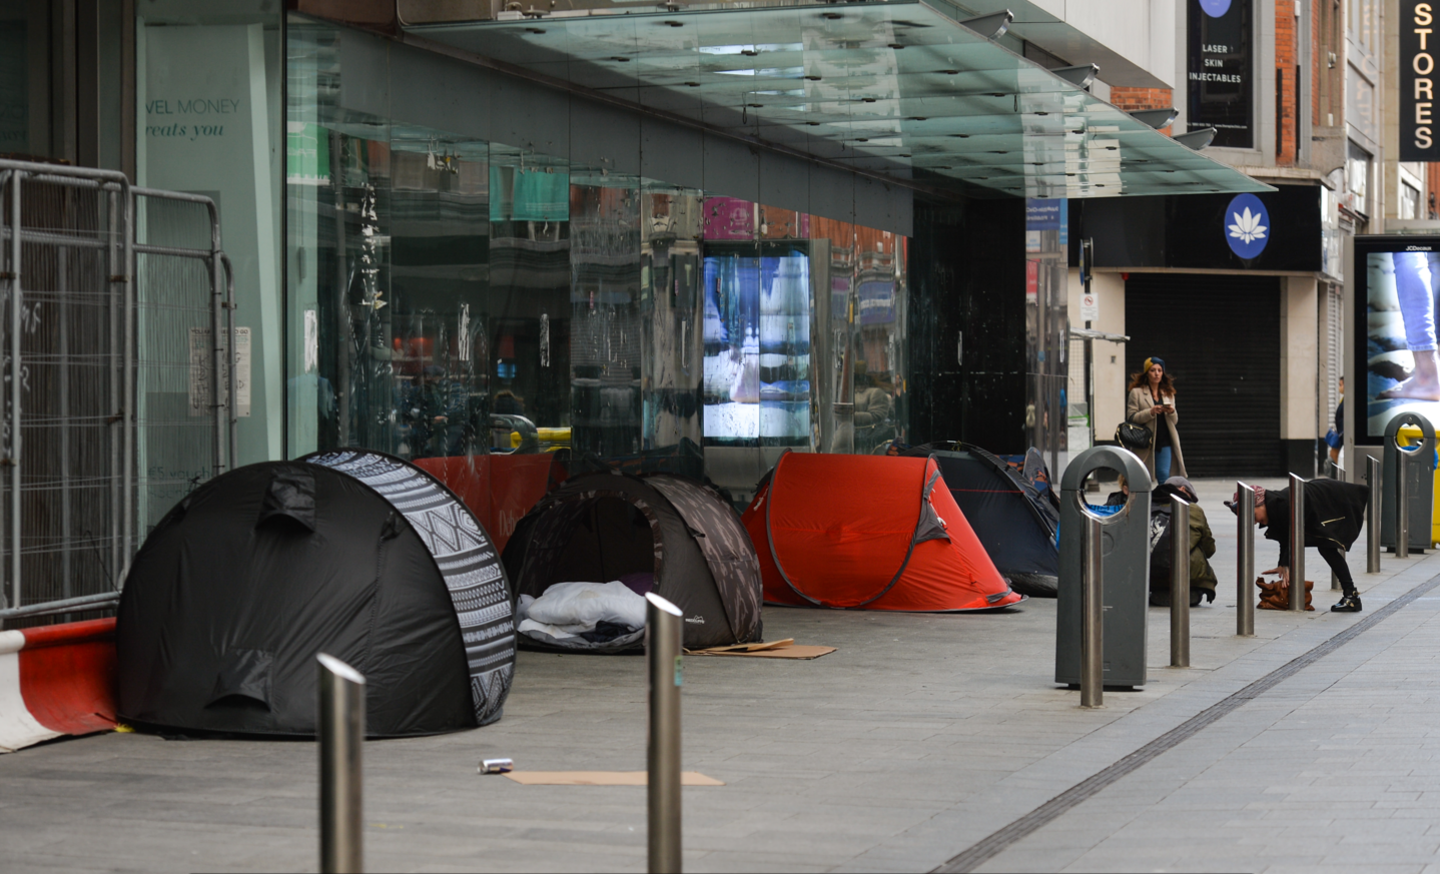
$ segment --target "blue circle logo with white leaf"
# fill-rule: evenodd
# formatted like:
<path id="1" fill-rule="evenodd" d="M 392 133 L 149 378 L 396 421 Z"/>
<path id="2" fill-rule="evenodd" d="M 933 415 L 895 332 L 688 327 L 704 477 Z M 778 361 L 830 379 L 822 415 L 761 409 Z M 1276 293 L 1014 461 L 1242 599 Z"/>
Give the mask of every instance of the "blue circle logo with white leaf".
<path id="1" fill-rule="evenodd" d="M 1268 243 L 1270 234 L 1270 218 L 1261 200 L 1253 194 L 1243 193 L 1233 198 L 1226 209 L 1224 218 L 1226 241 L 1233 252 L 1242 259 L 1249 260 L 1261 254 Z"/>
<path id="2" fill-rule="evenodd" d="M 1205 14 L 1213 18 L 1218 18 L 1222 16 L 1229 10 L 1232 0 L 1199 0 L 1200 5 Z"/>

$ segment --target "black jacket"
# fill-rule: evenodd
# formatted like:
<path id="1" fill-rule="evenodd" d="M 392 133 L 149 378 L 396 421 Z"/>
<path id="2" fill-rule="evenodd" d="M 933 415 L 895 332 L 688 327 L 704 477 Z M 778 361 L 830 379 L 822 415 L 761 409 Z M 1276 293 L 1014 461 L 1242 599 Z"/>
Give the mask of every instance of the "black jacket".
<path id="1" fill-rule="evenodd" d="M 1307 547 L 1334 544 L 1348 551 L 1358 537 L 1364 522 L 1369 493 L 1366 485 L 1346 483 L 1330 479 L 1318 478 L 1305 483 L 1305 543 Z M 1290 531 L 1290 497 L 1288 488 L 1266 491 L 1264 501 L 1269 520 L 1264 538 L 1280 542 L 1280 565 L 1287 565 L 1290 561 L 1289 535 Z"/>

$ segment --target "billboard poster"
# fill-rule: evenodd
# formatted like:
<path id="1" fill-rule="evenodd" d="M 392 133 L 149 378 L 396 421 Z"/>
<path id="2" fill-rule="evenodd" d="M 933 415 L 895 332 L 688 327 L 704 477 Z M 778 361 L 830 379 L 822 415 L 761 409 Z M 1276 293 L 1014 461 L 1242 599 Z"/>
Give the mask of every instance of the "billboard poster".
<path id="1" fill-rule="evenodd" d="M 1190 131 L 1214 126 L 1217 133 L 1212 145 L 1217 147 L 1254 148 L 1253 114 L 1254 78 L 1251 0 L 1188 0 L 1187 61 L 1188 96 L 1187 123 Z"/>
<path id="2" fill-rule="evenodd" d="M 1419 413 L 1433 424 L 1440 423 L 1440 362 L 1437 358 L 1436 299 L 1440 292 L 1440 236 L 1356 237 L 1354 279 L 1355 323 L 1356 329 L 1352 346 L 1355 356 L 1354 370 L 1364 405 L 1353 408 L 1354 443 L 1379 445 L 1392 418 L 1407 412 Z"/>
<path id="3" fill-rule="evenodd" d="M 1399 0 L 1399 110 L 1398 114 L 1400 161 L 1440 162 L 1440 133 L 1437 129 L 1435 110 L 1436 57 L 1440 54 L 1435 43 L 1435 3 L 1418 0 Z"/>

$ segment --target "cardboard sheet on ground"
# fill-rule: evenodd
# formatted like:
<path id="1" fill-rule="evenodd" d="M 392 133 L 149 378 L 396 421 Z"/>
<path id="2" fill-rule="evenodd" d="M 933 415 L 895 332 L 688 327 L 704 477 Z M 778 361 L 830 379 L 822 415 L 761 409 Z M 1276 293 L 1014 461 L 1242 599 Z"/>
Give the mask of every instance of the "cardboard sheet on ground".
<path id="1" fill-rule="evenodd" d="M 838 651 L 835 647 L 812 645 L 795 645 L 794 638 L 769 642 L 740 644 L 696 650 L 686 650 L 687 654 L 696 655 L 739 656 L 785 659 L 811 660 Z"/>
<path id="2" fill-rule="evenodd" d="M 523 785 L 579 785 L 602 786 L 645 786 L 648 782 L 648 772 L 642 771 L 510 771 L 503 776 Z M 694 771 L 686 771 L 681 774 L 681 786 L 725 786 L 723 782 Z"/>

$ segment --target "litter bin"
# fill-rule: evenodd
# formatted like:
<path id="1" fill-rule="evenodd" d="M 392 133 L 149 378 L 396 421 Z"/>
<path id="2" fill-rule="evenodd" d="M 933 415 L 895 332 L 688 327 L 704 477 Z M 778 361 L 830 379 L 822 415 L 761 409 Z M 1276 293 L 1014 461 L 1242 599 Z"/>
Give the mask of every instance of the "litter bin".
<path id="1" fill-rule="evenodd" d="M 1421 427 L 1414 425 L 1404 425 L 1399 429 L 1397 441 L 1400 447 L 1406 447 L 1422 441 L 1423 437 Z M 1431 540 L 1435 543 L 1440 543 L 1440 487 L 1435 487 L 1434 491 L 1435 495 L 1432 505 L 1432 527 Z M 1435 486 L 1440 486 L 1440 465 L 1434 464 L 1437 460 L 1432 451 L 1431 458 L 1432 466 L 1437 467 L 1431 481 Z"/>
<path id="2" fill-rule="evenodd" d="M 1382 477 L 1384 497 L 1381 508 L 1381 526 L 1382 546 L 1393 550 L 1396 545 L 1396 509 L 1394 497 L 1397 493 L 1397 475 L 1403 473 L 1408 490 L 1409 518 L 1409 551 L 1429 550 L 1434 542 L 1433 519 L 1435 454 L 1436 444 L 1434 426 L 1423 416 L 1414 412 L 1404 412 L 1391 419 L 1386 428 L 1383 446 Z"/>
<path id="3" fill-rule="evenodd" d="M 1095 471 L 1107 469 L 1122 473 L 1132 488 L 1127 504 L 1102 521 L 1103 559 L 1102 586 L 1104 686 L 1133 688 L 1146 684 L 1149 555 L 1150 477 L 1144 465 L 1134 454 L 1119 446 L 1097 446 L 1080 453 L 1066 466 L 1061 483 L 1059 570 L 1057 597 L 1056 683 L 1078 686 L 1081 678 L 1081 634 L 1082 544 L 1086 522 L 1081 507 L 1085 478 Z"/>

